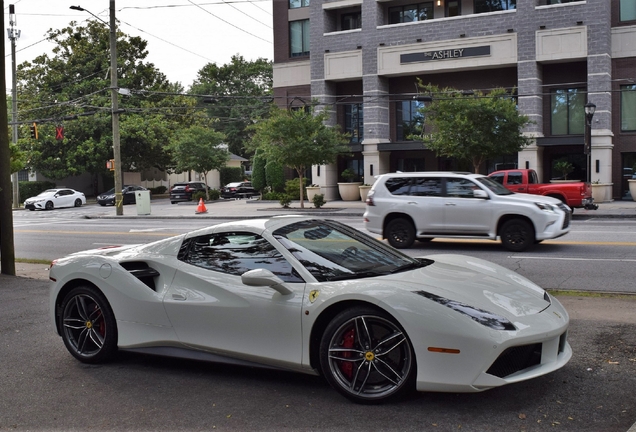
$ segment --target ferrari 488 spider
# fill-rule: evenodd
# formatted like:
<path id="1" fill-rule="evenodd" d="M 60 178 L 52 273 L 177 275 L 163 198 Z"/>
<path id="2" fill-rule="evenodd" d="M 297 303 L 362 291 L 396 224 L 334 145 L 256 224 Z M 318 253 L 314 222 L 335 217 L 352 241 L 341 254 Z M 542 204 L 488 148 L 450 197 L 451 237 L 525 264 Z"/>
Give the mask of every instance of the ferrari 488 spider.
<path id="1" fill-rule="evenodd" d="M 119 350 L 286 369 L 311 374 L 322 374 L 337 391 L 357 403 L 375 403 L 400 396 L 414 388 L 420 391 L 475 392 L 544 375 L 563 367 L 573 354 L 567 340 L 568 314 L 554 297 L 527 279 L 494 263 L 467 256 L 447 254 L 413 258 L 359 231 L 332 220 L 296 216 L 225 223 L 144 245 L 116 247 L 79 252 L 53 262 L 51 269 L 51 317 L 69 352 L 82 362 L 95 363 L 110 359 Z"/>

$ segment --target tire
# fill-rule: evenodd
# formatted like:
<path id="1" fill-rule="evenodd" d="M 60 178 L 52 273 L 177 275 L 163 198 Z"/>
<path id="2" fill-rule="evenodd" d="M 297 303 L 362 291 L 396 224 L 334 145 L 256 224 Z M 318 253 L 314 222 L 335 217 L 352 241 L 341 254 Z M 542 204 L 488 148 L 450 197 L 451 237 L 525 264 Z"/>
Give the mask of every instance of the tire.
<path id="1" fill-rule="evenodd" d="M 80 286 L 71 290 L 65 297 L 61 307 L 61 313 L 58 317 L 63 341 L 67 349 L 75 358 L 84 363 L 100 363 L 111 359 L 117 351 L 117 330 L 114 315 L 107 301 L 101 292 L 92 286 Z"/>
<path id="2" fill-rule="evenodd" d="M 334 389 L 353 402 L 364 404 L 374 404 L 396 399 L 405 395 L 414 388 L 416 368 L 415 356 L 409 339 L 401 327 L 387 314 L 379 310 L 364 306 L 358 306 L 343 311 L 330 322 L 322 336 L 320 347 L 320 366 L 322 374 Z"/>
<path id="3" fill-rule="evenodd" d="M 45 205 L 45 209 L 48 210 L 52 210 L 54 209 L 54 205 L 52 201 L 47 201 Z"/>
<path id="4" fill-rule="evenodd" d="M 82 206 L 82 202 L 80 198 L 76 199 L 74 203 L 74 207 L 80 207 Z"/>
<path id="5" fill-rule="evenodd" d="M 171 204 L 175 204 L 178 202 L 174 201 L 171 201 Z"/>
<path id="6" fill-rule="evenodd" d="M 402 218 L 397 218 L 388 223 L 385 231 L 385 236 L 391 246 L 398 249 L 409 248 L 411 247 L 415 240 L 415 229 L 412 223 L 406 219 Z"/>
<path id="7" fill-rule="evenodd" d="M 504 223 L 500 231 L 501 242 L 506 249 L 513 252 L 522 252 L 535 243 L 535 234 L 533 226 L 525 220 L 519 219 L 513 219 Z"/>

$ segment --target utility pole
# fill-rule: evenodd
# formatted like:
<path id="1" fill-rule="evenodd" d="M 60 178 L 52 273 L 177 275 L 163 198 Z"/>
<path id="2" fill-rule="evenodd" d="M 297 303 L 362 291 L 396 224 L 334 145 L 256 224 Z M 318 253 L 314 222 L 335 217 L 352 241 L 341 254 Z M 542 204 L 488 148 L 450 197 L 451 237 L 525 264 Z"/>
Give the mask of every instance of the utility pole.
<path id="1" fill-rule="evenodd" d="M 9 6 L 9 19 L 10 28 L 7 29 L 8 36 L 11 41 L 12 71 L 12 140 L 15 145 L 18 140 L 17 93 L 16 59 L 16 42 L 20 35 L 20 31 L 13 27 L 17 24 L 17 19 L 15 15 L 15 5 L 11 4 Z M 19 208 L 20 204 L 18 173 L 16 172 L 12 174 L 13 204 L 13 208 Z"/>
<path id="2" fill-rule="evenodd" d="M 4 44 L 0 44 L 0 67 L 2 71 L 2 79 L 0 79 L 0 256 L 0 268 L 2 274 L 11 275 L 15 275 L 15 256 L 13 222 L 12 211 L 10 201 L 11 194 L 10 177 L 10 152 L 8 134 L 8 119 L 6 99 L 5 62 L 5 49 Z M 1 28 L 4 26 L 4 13 L 0 19 Z M 0 10 L 4 10 L 4 0 L 0 0 Z"/>
<path id="3" fill-rule="evenodd" d="M 110 0 L 110 32 L 111 76 L 112 122 L 113 153 L 115 165 L 114 177 L 115 197 L 116 215 L 119 216 L 123 215 L 122 176 L 121 156 L 120 147 L 119 114 L 118 109 L 118 94 L 117 71 L 116 31 L 115 8 L 115 0 Z"/>

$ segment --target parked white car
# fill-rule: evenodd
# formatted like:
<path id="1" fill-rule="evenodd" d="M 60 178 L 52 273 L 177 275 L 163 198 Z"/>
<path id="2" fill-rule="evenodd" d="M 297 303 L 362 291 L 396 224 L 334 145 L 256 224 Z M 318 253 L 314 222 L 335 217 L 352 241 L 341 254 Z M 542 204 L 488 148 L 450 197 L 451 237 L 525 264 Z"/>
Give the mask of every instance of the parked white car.
<path id="1" fill-rule="evenodd" d="M 483 175 L 477 174 L 449 172 L 417 172 L 413 173 L 395 173 L 380 175 L 369 192 L 364 215 L 365 228 L 369 231 L 381 235 L 395 248 L 409 248 L 415 240 L 428 241 L 434 238 L 499 239 L 507 250 L 518 252 L 544 240 L 560 237 L 568 233 L 571 219 L 571 209 L 559 200 L 549 197 L 511 192 L 502 185 Z"/>
<path id="2" fill-rule="evenodd" d="M 44 210 L 51 210 L 55 208 L 66 207 L 80 207 L 86 203 L 86 199 L 84 193 L 67 188 L 58 188 L 56 189 L 48 189 L 36 196 L 27 199 L 24 203 L 25 208 L 33 211 L 37 209 Z"/>

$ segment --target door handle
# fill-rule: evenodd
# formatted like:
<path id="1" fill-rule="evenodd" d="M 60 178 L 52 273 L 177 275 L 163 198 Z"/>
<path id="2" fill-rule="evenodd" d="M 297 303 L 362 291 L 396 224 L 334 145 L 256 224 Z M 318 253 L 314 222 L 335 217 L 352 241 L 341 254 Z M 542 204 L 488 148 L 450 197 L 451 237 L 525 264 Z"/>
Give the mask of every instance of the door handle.
<path id="1" fill-rule="evenodd" d="M 451 203 L 449 202 L 450 203 L 445 203 L 446 206 L 456 206 L 456 205 L 455 203 Z"/>
<path id="2" fill-rule="evenodd" d="M 173 293 L 172 295 L 172 299 L 175 300 L 180 301 L 184 301 L 186 300 L 186 296 L 182 294 L 177 293 Z"/>

